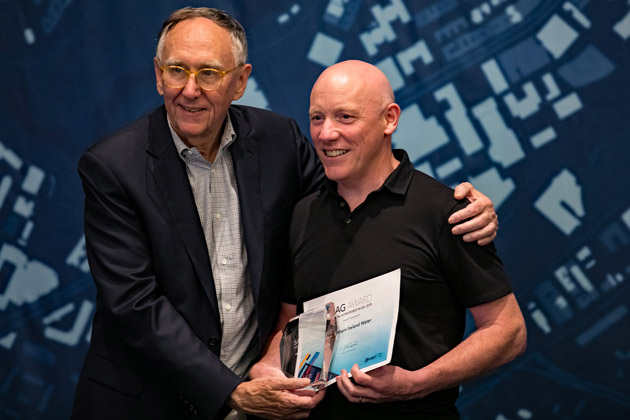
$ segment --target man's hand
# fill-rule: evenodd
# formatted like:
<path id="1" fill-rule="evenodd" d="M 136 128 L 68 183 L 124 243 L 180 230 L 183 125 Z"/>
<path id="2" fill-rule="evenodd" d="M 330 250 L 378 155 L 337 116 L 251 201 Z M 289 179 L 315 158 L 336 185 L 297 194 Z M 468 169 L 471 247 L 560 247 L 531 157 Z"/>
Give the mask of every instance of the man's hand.
<path id="1" fill-rule="evenodd" d="M 457 225 L 452 228 L 452 233 L 456 235 L 464 234 L 463 240 L 467 242 L 472 242 L 476 241 L 480 245 L 486 245 L 492 242 L 497 235 L 498 225 L 498 219 L 492 202 L 487 196 L 476 190 L 469 182 L 465 182 L 458 185 L 455 189 L 454 197 L 459 200 L 465 198 L 471 202 L 465 208 L 451 215 L 447 222 Z M 467 221 L 460 224 L 456 223 L 466 220 Z"/>
<path id="2" fill-rule="evenodd" d="M 367 373 L 361 372 L 357 364 L 350 369 L 355 383 L 350 380 L 347 371 L 342 370 L 341 375 L 336 378 L 339 390 L 349 401 L 357 403 L 376 403 L 392 401 L 405 400 L 424 396 L 416 390 L 416 382 L 413 376 L 413 372 L 401 368 L 396 366 L 387 365 Z"/>
<path id="3" fill-rule="evenodd" d="M 273 377 L 278 378 L 288 378 L 282 371 L 279 367 L 270 364 L 263 361 L 259 361 L 250 368 L 249 375 L 250 379 L 265 378 L 269 378 Z"/>
<path id="4" fill-rule="evenodd" d="M 310 412 L 324 397 L 325 391 L 302 390 L 311 383 L 307 378 L 298 379 L 294 378 L 287 378 L 280 368 L 280 358 L 279 349 L 282 333 L 282 329 L 288 320 L 296 314 L 296 305 L 282 303 L 281 310 L 276 330 L 271 336 L 266 350 L 261 359 L 251 367 L 249 374 L 251 381 L 239 384 L 230 396 L 227 402 L 229 406 L 239 411 L 253 414 L 265 418 L 283 418 L 288 419 L 307 418 Z"/>
<path id="5" fill-rule="evenodd" d="M 227 404 L 238 411 L 249 413 L 265 418 L 276 418 L 293 419 L 306 418 L 314 407 L 323 399 L 324 393 L 301 389 L 309 385 L 310 381 L 305 378 L 300 379 L 271 377 L 273 378 L 259 378 L 239 384 L 228 399 Z"/>

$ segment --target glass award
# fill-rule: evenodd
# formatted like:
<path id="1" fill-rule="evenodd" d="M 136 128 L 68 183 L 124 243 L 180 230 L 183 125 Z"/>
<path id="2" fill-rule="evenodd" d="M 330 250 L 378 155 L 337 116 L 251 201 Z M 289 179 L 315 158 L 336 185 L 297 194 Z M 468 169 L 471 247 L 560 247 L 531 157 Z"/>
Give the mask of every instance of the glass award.
<path id="1" fill-rule="evenodd" d="M 336 324 L 334 303 L 330 302 L 322 306 L 305 312 L 289 320 L 284 329 L 280 345 L 280 354 L 282 371 L 289 377 L 307 378 L 311 381 L 310 388 L 317 390 L 324 388 L 328 379 L 328 374 L 336 338 Z"/>

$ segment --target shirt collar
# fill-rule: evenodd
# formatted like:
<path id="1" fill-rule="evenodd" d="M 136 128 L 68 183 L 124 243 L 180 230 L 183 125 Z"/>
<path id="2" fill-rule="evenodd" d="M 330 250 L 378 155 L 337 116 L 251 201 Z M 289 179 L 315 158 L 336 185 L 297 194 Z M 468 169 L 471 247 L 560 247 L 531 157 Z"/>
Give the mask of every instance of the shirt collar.
<path id="1" fill-rule="evenodd" d="M 380 188 L 375 191 L 379 191 L 386 189 L 396 194 L 403 195 L 405 194 L 411 182 L 414 170 L 414 166 L 409 159 L 408 155 L 404 149 L 393 149 L 392 151 L 394 156 L 400 163 L 394 171 L 389 175 Z M 336 194 L 338 190 L 336 182 L 327 179 L 327 190 Z"/>
<path id="2" fill-rule="evenodd" d="M 236 140 L 236 133 L 233 127 L 229 113 L 228 112 L 226 119 L 223 132 L 221 137 L 219 149 L 217 153 L 217 158 L 222 154 L 224 149 L 230 146 Z M 181 159 L 185 159 L 186 156 L 195 153 L 199 153 L 195 146 L 189 148 L 177 134 L 173 128 L 170 119 L 167 115 L 170 131 L 176 148 Z"/>
<path id="3" fill-rule="evenodd" d="M 406 192 L 411 182 L 413 176 L 414 168 L 405 150 L 401 149 L 394 149 L 393 152 L 394 156 L 400 163 L 398 166 L 385 181 L 382 188 L 386 188 L 394 193 L 404 195 Z"/>

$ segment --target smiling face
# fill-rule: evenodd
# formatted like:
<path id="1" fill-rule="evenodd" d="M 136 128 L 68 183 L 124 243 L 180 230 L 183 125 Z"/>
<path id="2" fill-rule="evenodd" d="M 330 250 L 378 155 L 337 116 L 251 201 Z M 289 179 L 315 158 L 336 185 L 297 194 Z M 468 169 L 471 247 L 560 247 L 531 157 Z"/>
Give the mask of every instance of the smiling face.
<path id="1" fill-rule="evenodd" d="M 325 169 L 328 178 L 338 183 L 340 190 L 344 188 L 366 188 L 377 189 L 392 171 L 391 135 L 396 128 L 401 109 L 393 101 L 393 94 L 386 78 L 376 67 L 362 62 L 349 61 L 337 64 L 325 70 L 315 83 L 312 92 L 309 112 L 311 138 Z"/>
<path id="2" fill-rule="evenodd" d="M 220 89 L 212 91 L 201 90 L 192 75 L 183 88 L 174 88 L 167 85 L 163 80 L 160 66 L 176 65 L 194 71 L 204 68 L 214 68 L 220 70 L 229 70 L 237 66 L 233 52 L 232 41 L 227 30 L 218 26 L 209 19 L 198 17 L 184 20 L 176 25 L 165 37 L 161 56 L 154 60 L 156 79 L 158 93 L 164 97 L 165 107 L 174 130 L 187 145 L 201 147 L 218 146 L 221 130 L 231 102 L 241 97 L 244 92 L 251 67 L 248 63 L 225 75 Z"/>

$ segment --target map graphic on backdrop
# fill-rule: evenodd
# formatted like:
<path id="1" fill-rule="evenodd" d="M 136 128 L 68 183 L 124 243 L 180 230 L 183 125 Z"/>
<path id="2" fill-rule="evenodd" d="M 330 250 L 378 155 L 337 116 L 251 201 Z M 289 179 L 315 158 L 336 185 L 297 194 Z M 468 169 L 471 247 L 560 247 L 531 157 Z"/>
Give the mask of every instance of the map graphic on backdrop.
<path id="1" fill-rule="evenodd" d="M 248 33 L 253 73 L 243 102 L 293 116 L 307 134 L 309 89 L 324 67 L 344 59 L 360 59 L 374 63 L 387 74 L 403 112 L 393 143 L 407 150 L 416 167 L 450 186 L 467 179 L 494 200 L 502 223 L 497 243 L 529 327 L 528 353 L 497 372 L 463 386 L 458 405 L 464 419 L 624 418 L 630 416 L 630 168 L 630 0 L 377 0 L 277 1 L 270 5 L 255 1 L 172 1 L 0 0 L 0 84 L 0 417 L 8 419 L 68 419 L 80 365 L 89 340 L 95 293 L 86 259 L 82 229 L 82 193 L 75 166 L 81 152 L 101 136 L 125 124 L 162 102 L 155 89 L 152 61 L 157 31 L 172 10 L 187 5 L 209 5 L 227 10 L 242 22 Z"/>

